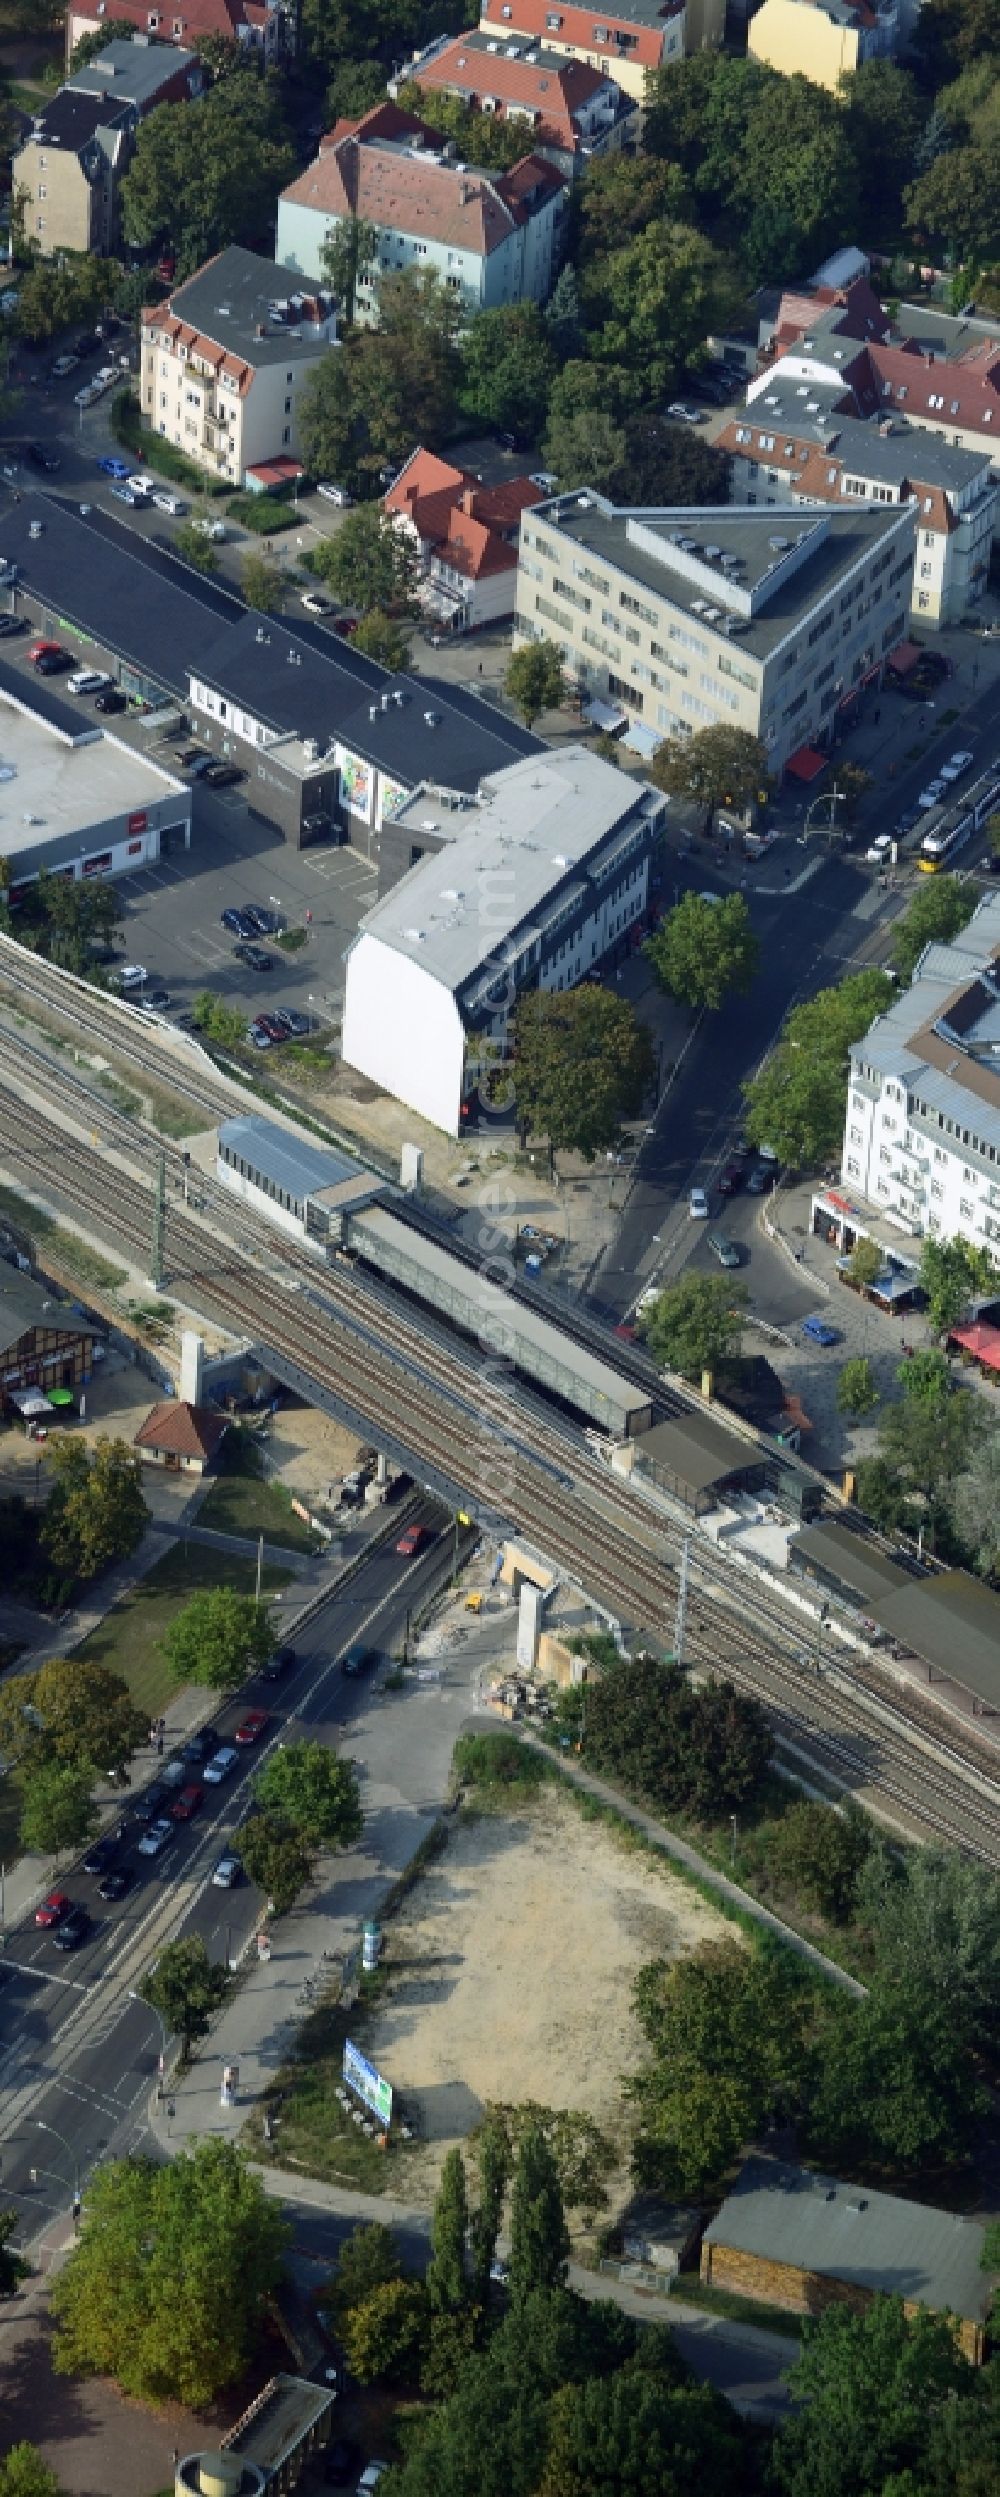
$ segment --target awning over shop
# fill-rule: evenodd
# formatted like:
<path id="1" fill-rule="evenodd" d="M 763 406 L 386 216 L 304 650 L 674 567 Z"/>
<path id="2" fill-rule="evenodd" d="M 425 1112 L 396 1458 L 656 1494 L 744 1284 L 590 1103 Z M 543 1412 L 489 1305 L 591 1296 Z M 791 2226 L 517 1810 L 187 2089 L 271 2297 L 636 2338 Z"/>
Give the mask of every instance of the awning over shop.
<path id="1" fill-rule="evenodd" d="M 628 727 L 628 716 L 627 712 L 596 697 L 589 697 L 583 707 L 584 718 L 604 733 L 615 734 Z"/>
<path id="2" fill-rule="evenodd" d="M 809 746 L 803 746 L 790 756 L 785 767 L 786 774 L 804 783 L 810 783 L 820 775 L 827 765 L 827 757 L 817 750 Z"/>
<path id="3" fill-rule="evenodd" d="M 43 1418 L 51 1421 L 51 1408 L 47 1398 L 36 1387 L 11 1394 L 10 1401 L 25 1421 Z"/>
<path id="4" fill-rule="evenodd" d="M 657 752 L 662 741 L 654 732 L 641 722 L 636 722 L 627 731 L 622 739 L 623 746 L 645 758 L 649 758 Z"/>
<path id="5" fill-rule="evenodd" d="M 904 677 L 910 674 L 920 661 L 922 653 L 918 645 L 905 639 L 888 657 L 887 666 L 894 675 Z"/>
<path id="6" fill-rule="evenodd" d="M 957 1346 L 975 1360 L 1000 1375 L 1000 1329 L 985 1322 L 980 1321 L 953 1328 L 949 1333 L 949 1342 Z"/>

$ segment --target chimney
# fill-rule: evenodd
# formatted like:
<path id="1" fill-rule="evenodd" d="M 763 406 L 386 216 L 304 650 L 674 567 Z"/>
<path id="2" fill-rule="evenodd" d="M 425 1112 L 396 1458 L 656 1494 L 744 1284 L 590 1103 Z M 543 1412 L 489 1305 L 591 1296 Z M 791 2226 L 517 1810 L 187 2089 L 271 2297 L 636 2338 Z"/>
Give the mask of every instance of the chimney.
<path id="1" fill-rule="evenodd" d="M 475 509 L 475 489 L 468 486 L 463 489 L 461 497 L 461 509 L 468 517 L 473 517 Z"/>

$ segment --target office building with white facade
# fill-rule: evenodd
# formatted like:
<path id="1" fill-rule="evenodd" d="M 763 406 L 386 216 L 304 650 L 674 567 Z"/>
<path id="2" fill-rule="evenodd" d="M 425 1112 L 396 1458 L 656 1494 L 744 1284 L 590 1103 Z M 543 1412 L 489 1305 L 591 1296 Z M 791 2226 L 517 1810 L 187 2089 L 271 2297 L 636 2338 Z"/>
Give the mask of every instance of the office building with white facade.
<path id="1" fill-rule="evenodd" d="M 664 798 L 577 745 L 527 758 L 486 778 L 468 805 L 443 804 L 440 791 L 419 790 L 398 818 L 398 830 L 412 842 L 417 864 L 366 917 L 348 954 L 342 1048 L 343 1060 L 440 1130 L 458 1135 L 463 1103 L 485 1069 L 505 1054 L 511 1012 L 524 989 L 566 990 L 590 973 L 646 910 L 651 853 L 665 808 Z"/>
<path id="2" fill-rule="evenodd" d="M 845 1188 L 885 1224 L 912 1238 L 962 1239 L 1000 1259 L 1000 894 L 981 901 L 967 927 L 950 944 L 930 944 L 921 958 L 912 983 L 852 1048 L 842 1161 Z"/>
<path id="3" fill-rule="evenodd" d="M 356 124 L 338 125 L 311 166 L 280 196 L 276 247 L 280 259 L 302 279 L 322 278 L 324 247 L 340 226 L 358 220 L 375 231 L 375 258 L 359 271 L 353 318 L 361 326 L 377 326 L 379 280 L 414 270 L 435 275 L 467 312 L 523 300 L 545 302 L 560 267 L 568 190 L 565 178 L 544 158 L 529 153 L 506 174 L 479 171 L 459 161 L 456 146 L 393 103 L 376 106 Z"/>
<path id="4" fill-rule="evenodd" d="M 515 636 L 555 641 L 584 696 L 614 707 L 651 752 L 659 742 L 720 724 L 746 730 L 764 742 L 772 776 L 803 748 L 826 744 L 864 686 L 875 681 L 906 630 L 916 522 L 910 506 L 789 515 L 719 509 L 627 510 L 589 491 L 563 496 L 523 515 Z"/>

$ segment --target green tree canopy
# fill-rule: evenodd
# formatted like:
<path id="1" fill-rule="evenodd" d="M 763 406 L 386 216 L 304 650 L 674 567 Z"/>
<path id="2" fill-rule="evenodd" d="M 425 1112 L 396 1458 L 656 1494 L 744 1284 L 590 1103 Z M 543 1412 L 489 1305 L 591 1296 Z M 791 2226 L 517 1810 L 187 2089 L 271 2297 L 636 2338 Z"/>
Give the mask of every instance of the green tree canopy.
<path id="1" fill-rule="evenodd" d="M 117 263 L 89 256 L 65 254 L 56 260 L 34 260 L 20 277 L 16 324 L 23 338 L 42 344 L 73 324 L 93 317 L 112 297 L 118 273 Z"/>
<path id="2" fill-rule="evenodd" d="M 33 1763 L 24 1776 L 19 1832 L 22 1845 L 29 1851 L 45 1855 L 74 1851 L 95 1832 L 99 1818 L 91 1796 L 92 1777 L 90 1770 L 52 1759 L 42 1763 Z"/>
<path id="3" fill-rule="evenodd" d="M 839 1998 L 828 2007 L 823 2044 L 810 2095 L 807 2120 L 809 2141 L 815 2153 L 838 2173 L 859 2162 L 901 2175 L 965 2159 L 987 2104 L 983 2089 L 970 2072 L 970 2031 L 923 1976 L 903 1984 L 892 1978 L 874 1983 L 865 2002 Z"/>
<path id="4" fill-rule="evenodd" d="M 136 1708 L 124 1679 L 105 1667 L 73 1655 L 52 1659 L 37 1670 L 6 1679 L 0 1687 L 0 1749 L 7 1764 L 31 1772 L 42 1765 L 84 1770 L 91 1780 L 122 1770 L 148 1732 L 148 1714 Z"/>
<path id="5" fill-rule="evenodd" d="M 56 1476 L 41 1532 L 41 1541 L 55 1567 L 73 1580 L 88 1581 L 138 1547 L 150 1516 L 141 1491 L 141 1459 L 120 1439 L 99 1438 L 91 1451 L 83 1441 L 58 1433 L 51 1444 L 50 1461 Z"/>
<path id="6" fill-rule="evenodd" d="M 376 228 L 369 222 L 353 214 L 339 220 L 328 232 L 320 251 L 322 275 L 337 297 L 345 325 L 349 327 L 353 322 L 359 279 L 369 279 L 378 268 L 378 238 Z"/>
<path id="7" fill-rule="evenodd" d="M 311 1878 L 314 1867 L 314 1849 L 303 1834 L 295 1830 L 283 1819 L 262 1812 L 251 1817 L 244 1825 L 240 1835 L 240 1851 L 247 1873 L 272 1903 L 276 1914 L 286 1914 Z"/>
<path id="8" fill-rule="evenodd" d="M 706 1822 L 715 1822 L 746 1804 L 759 1787 L 771 1756 L 772 1737 L 765 1713 L 757 1701 L 714 1677 L 695 1689 L 680 1666 L 645 1653 L 633 1658 L 615 1657 L 587 1687 L 585 1750 L 587 1761 L 666 1810 L 686 1811 Z"/>
<path id="9" fill-rule="evenodd" d="M 268 2302 L 282 2274 L 291 2229 L 236 2147 L 214 2137 L 164 2163 L 135 2157 L 106 2164 L 92 2172 L 88 2185 L 79 2241 L 52 2285 L 50 2303 L 55 2329 L 53 2362 L 58 2373 L 114 2377 L 129 2396 L 151 2403 L 177 2402 L 202 2410 L 242 2375 L 256 2344 Z"/>
<path id="10" fill-rule="evenodd" d="M 529 729 L 544 711 L 562 706 L 566 699 L 567 691 L 561 654 L 556 643 L 544 639 L 525 644 L 513 652 L 506 672 L 506 692 L 518 709 Z"/>
<path id="11" fill-rule="evenodd" d="M 316 362 L 303 384 L 298 403 L 298 424 L 303 456 L 313 477 L 353 488 L 357 486 L 359 454 L 363 446 L 363 426 L 353 386 L 352 354 L 340 345 Z"/>
<path id="12" fill-rule="evenodd" d="M 218 556 L 216 547 L 207 534 L 192 522 L 181 524 L 174 537 L 174 548 L 179 557 L 204 576 L 210 576 L 218 570 Z"/>
<path id="13" fill-rule="evenodd" d="M 603 409 L 590 405 L 580 405 L 562 421 L 550 422 L 543 449 L 562 492 L 588 486 L 609 492 L 628 459 L 628 439 L 625 428 Z"/>
<path id="14" fill-rule="evenodd" d="M 267 1606 L 226 1586 L 197 1592 L 167 1628 L 161 1645 L 177 1681 L 201 1684 L 220 1691 L 236 1688 L 248 1675 L 268 1662 L 276 1642 Z"/>
<path id="15" fill-rule="evenodd" d="M 909 1395 L 885 1408 L 879 1435 L 879 1454 L 894 1468 L 906 1491 L 933 1502 L 946 1495 L 956 1477 L 968 1466 L 975 1445 L 985 1429 L 986 1417 L 982 1401 L 971 1392 L 953 1387 L 945 1371 L 937 1393 L 932 1392 L 932 1377 L 926 1377 L 927 1393 Z"/>
<path id="16" fill-rule="evenodd" d="M 0 2497 L 64 2497 L 64 2493 L 54 2471 L 49 2468 L 34 2445 L 23 2441 L 10 2448 L 0 2467 Z M 105 29 L 101 37 L 102 44 L 106 44 L 107 37 Z"/>
<path id="17" fill-rule="evenodd" d="M 523 124 L 464 103 L 461 97 L 437 88 L 423 89 L 413 79 L 404 81 L 397 93 L 397 102 L 454 143 L 459 157 L 466 163 L 486 170 L 504 172 L 514 167 L 527 153 L 528 137 Z"/>
<path id="18" fill-rule="evenodd" d="M 996 1271 L 990 1259 L 961 1238 L 942 1241 L 928 1235 L 921 1244 L 920 1283 L 927 1299 L 927 1317 L 933 1333 L 939 1337 L 946 1336 L 963 1315 L 976 1292 L 989 1293 L 996 1279 Z"/>
<path id="19" fill-rule="evenodd" d="M 213 2015 L 225 1998 L 227 1978 L 225 1969 L 210 1962 L 202 1936 L 190 1934 L 167 1944 L 139 1987 L 143 1998 L 162 2016 L 169 2036 L 179 2035 L 185 2057 L 195 2041 L 208 2033 Z"/>
<path id="20" fill-rule="evenodd" d="M 651 760 L 648 774 L 658 788 L 703 807 L 706 832 L 716 809 L 724 804 L 738 809 L 749 805 L 767 786 L 767 757 L 762 742 L 745 730 L 714 725 L 697 732 L 689 739 L 664 740 Z"/>
<path id="21" fill-rule="evenodd" d="M 592 158 L 574 195 L 573 205 L 578 237 L 577 259 L 582 270 L 599 265 L 629 241 L 635 240 L 659 221 L 683 218 L 687 194 L 683 178 L 676 165 L 659 162 L 645 154 L 634 157 L 613 153 Z"/>
<path id="22" fill-rule="evenodd" d="M 730 994 L 747 995 L 759 968 L 759 946 L 751 924 L 749 908 L 743 895 L 736 892 L 714 902 L 700 894 L 688 891 L 647 940 L 644 948 L 661 986 L 679 1002 L 695 1010 L 718 1010 Z"/>
<path id="23" fill-rule="evenodd" d="M 691 226 L 658 220 L 585 270 L 583 285 L 591 352 L 597 360 L 619 366 L 635 377 L 634 396 L 648 402 L 673 388 L 689 357 L 700 348 L 707 332 L 723 324 L 737 309 L 739 291 L 731 263 Z"/>
<path id="24" fill-rule="evenodd" d="M 485 2307 L 489 2292 L 491 2266 L 496 2255 L 511 2164 L 511 2144 L 507 2126 L 495 2116 L 487 2115 L 479 2129 L 476 2144 L 478 2183 L 478 2201 L 471 2222 L 472 2271 L 471 2287 L 475 2302 Z"/>
<path id="25" fill-rule="evenodd" d="M 433 2213 L 431 2232 L 431 2256 L 426 2275 L 426 2285 L 431 2311 L 438 2313 L 460 2313 L 469 2303 L 469 2285 L 466 2274 L 466 2241 L 468 2226 L 468 2212 L 465 2167 L 460 2148 L 454 2147 L 446 2154 Z"/>
<path id="26" fill-rule="evenodd" d="M 313 1845 L 327 1850 L 355 1845 L 363 1830 L 363 1816 L 355 1767 L 319 1741 L 288 1742 L 275 1750 L 254 1781 L 254 1793 L 265 1813 L 287 1823 Z"/>
<path id="27" fill-rule="evenodd" d="M 895 928 L 892 947 L 892 961 L 903 980 L 911 980 L 918 960 L 927 945 L 936 941 L 947 942 L 959 933 L 968 922 L 976 905 L 977 894 L 974 887 L 947 873 L 936 877 L 922 879 L 912 901 Z"/>
<path id="28" fill-rule="evenodd" d="M 836 1400 L 838 1411 L 855 1419 L 862 1418 L 873 1410 L 879 1402 L 879 1393 L 870 1361 L 865 1357 L 854 1357 L 843 1363 L 838 1379 Z"/>
<path id="29" fill-rule="evenodd" d="M 427 2297 L 422 2283 L 398 2278 L 371 2290 L 367 2297 L 351 2308 L 342 2331 L 347 2366 L 359 2383 L 413 2381 L 419 2373 L 420 2357 L 427 2339 L 429 2320 Z"/>
<path id="30" fill-rule="evenodd" d="M 967 1465 L 954 1478 L 949 1491 L 949 1510 L 956 1533 L 969 1551 L 977 1573 L 986 1578 L 996 1578 L 1000 1572 L 1000 1432 L 995 1427 L 982 1435 L 973 1447 Z"/>
<path id="31" fill-rule="evenodd" d="M 192 1019 L 196 1027 L 221 1048 L 231 1050 L 240 1046 L 246 1032 L 246 1017 L 239 1010 L 226 1005 L 221 997 L 208 989 L 197 993 L 192 1006 Z"/>
<path id="32" fill-rule="evenodd" d="M 522 2304 L 534 2291 L 565 2286 L 570 2246 L 556 2164 L 542 2128 L 531 2129 L 522 2137 L 514 2170 L 511 2195 L 511 2247 L 509 2269 L 510 2298 L 515 2305 Z"/>
<path id="33" fill-rule="evenodd" d="M 755 1143 L 767 1144 L 791 1167 L 808 1169 L 839 1152 L 843 1133 L 850 1047 L 890 1003 L 893 989 L 883 973 L 868 969 L 818 993 L 805 1004 L 794 1008 L 786 1019 L 779 1041 L 759 1075 L 744 1087 L 747 1131 Z"/>
<path id="34" fill-rule="evenodd" d="M 747 1299 L 745 1287 L 732 1284 L 726 1276 L 710 1276 L 688 1271 L 662 1290 L 643 1318 L 643 1330 L 654 1361 L 686 1378 L 698 1381 L 706 1369 L 717 1373 L 738 1349 Z"/>
<path id="35" fill-rule="evenodd" d="M 335 2272 L 331 2276 L 320 2301 L 338 2335 L 342 2335 L 352 2310 L 363 2303 L 375 2290 L 402 2278 L 402 2266 L 398 2246 L 391 2230 L 382 2223 L 358 2224 L 346 2238 L 341 2247 Z"/>
<path id="36" fill-rule="evenodd" d="M 280 566 L 269 553 L 262 549 L 251 547 L 243 557 L 240 573 L 240 589 L 247 607 L 264 615 L 280 612 L 284 596 L 284 581 Z"/>
<path id="37" fill-rule="evenodd" d="M 956 2347 L 950 2319 L 921 2310 L 908 2317 L 901 2297 L 877 2296 L 859 2312 L 838 2304 L 804 2326 L 802 2354 L 789 2379 L 797 2407 L 782 2424 L 773 2449 L 774 2476 L 785 2497 L 873 2497 L 876 2491 L 920 2489 L 926 2444 L 934 2417 L 966 2393 L 971 2371 Z"/>
<path id="38" fill-rule="evenodd" d="M 369 614 L 374 611 L 405 613 L 412 609 L 418 570 L 418 556 L 412 537 L 373 503 L 346 513 L 337 532 L 323 541 L 316 552 L 315 569 L 341 600 Z"/>
<path id="39" fill-rule="evenodd" d="M 375 608 L 361 618 L 351 638 L 353 647 L 395 674 L 405 671 L 410 662 L 410 644 L 399 622 Z"/>
<path id="40" fill-rule="evenodd" d="M 278 195 L 296 171 L 296 158 L 285 124 L 278 81 L 249 65 L 214 85 L 207 94 L 193 102 L 156 106 L 139 125 L 133 158 L 121 184 L 124 228 L 131 243 L 145 247 L 169 240 L 176 254 L 178 280 L 186 277 L 227 244 L 253 240 L 273 221 Z"/>
<path id="41" fill-rule="evenodd" d="M 637 2359 L 632 2365 L 589 2383 L 573 2383 L 559 2388 L 550 2403 L 548 2451 L 538 2497 L 626 2497 L 679 2497 L 696 2486 L 700 2497 L 736 2497 L 746 2486 L 747 2458 L 740 2432 L 724 2397 L 708 2384 L 675 2384 Z"/>
<path id="42" fill-rule="evenodd" d="M 638 1023 L 629 1002 L 605 990 L 586 983 L 571 991 L 531 991 L 520 998 L 513 1021 L 514 1071 L 518 1121 L 526 1131 L 547 1137 L 554 1151 L 578 1151 L 588 1161 L 615 1143 L 624 1119 L 638 1115 L 653 1072 L 652 1047 L 646 1027 Z"/>
<path id="43" fill-rule="evenodd" d="M 651 2050 L 651 2061 L 625 2086 L 638 2111 L 639 2130 L 633 2164 L 640 2181 L 669 2193 L 699 2196 L 720 2177 L 772 2115 L 786 2118 L 798 2109 L 806 2083 L 812 1998 L 809 1985 L 788 1953 L 748 1947 L 735 1940 L 706 1943 L 680 1961 L 653 1963 L 639 1972 L 635 1987 L 636 2009 Z"/>
<path id="44" fill-rule="evenodd" d="M 812 1799 L 792 1803 L 767 1832 L 767 1866 L 778 1882 L 789 1889 L 804 1906 L 842 1925 L 854 1912 L 859 1877 L 872 1849 L 872 1830 L 862 1811 L 848 1803 L 842 1810 Z"/>
<path id="45" fill-rule="evenodd" d="M 520 441 L 536 440 L 544 424 L 549 393 L 557 368 L 557 355 L 548 326 L 536 304 L 518 303 L 482 310 L 470 320 L 461 345 L 461 396 L 463 408 L 474 423 L 499 431 L 512 431 Z"/>
<path id="46" fill-rule="evenodd" d="M 459 314 L 456 299 L 435 275 L 412 270 L 380 279 L 378 301 L 379 329 L 354 339 L 349 349 L 351 386 L 361 445 L 358 455 L 359 468 L 374 478 L 385 464 L 399 465 L 417 442 L 434 449 L 448 438 L 454 423 L 459 366 L 456 344 Z"/>
<path id="47" fill-rule="evenodd" d="M 901 203 L 904 187 L 912 180 L 918 144 L 927 119 L 927 106 L 910 71 L 891 59 L 872 58 L 842 80 L 841 91 L 850 146 L 861 176 L 860 213 L 865 231 L 894 246 L 900 230 Z"/>

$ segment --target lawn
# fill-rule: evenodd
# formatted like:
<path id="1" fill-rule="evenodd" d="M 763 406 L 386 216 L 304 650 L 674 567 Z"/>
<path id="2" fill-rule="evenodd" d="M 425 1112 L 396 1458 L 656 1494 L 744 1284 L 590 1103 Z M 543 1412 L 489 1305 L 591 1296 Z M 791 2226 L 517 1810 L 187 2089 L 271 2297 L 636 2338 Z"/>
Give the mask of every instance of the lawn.
<path id="1" fill-rule="evenodd" d="M 193 1593 L 225 1583 L 244 1593 L 253 1593 L 256 1579 L 255 1562 L 218 1554 L 199 1546 L 175 1545 L 74 1652 L 87 1661 L 101 1663 L 125 1678 L 135 1701 L 151 1718 L 165 1708 L 176 1687 L 159 1644 L 169 1624 Z M 266 1566 L 262 1578 L 263 1593 L 270 1594 L 289 1584 L 289 1571 Z"/>
<path id="2" fill-rule="evenodd" d="M 300 2170 L 323 2180 L 373 2195 L 391 2190 L 405 2200 L 407 2147 L 396 2139 L 386 2152 L 354 2124 L 336 2099 L 336 2089 L 341 2083 L 344 2040 L 363 2038 L 364 2011 L 384 1989 L 384 1971 L 361 1978 L 360 1999 L 349 2012 L 333 1997 L 336 1981 L 331 1986 L 331 1999 L 304 2017 L 292 2059 L 278 2071 L 261 2107 L 251 2115 L 244 2138 L 254 2158 L 268 2157 L 263 2128 L 264 2113 L 273 2113 L 275 2125 L 271 2154 L 281 2169 Z"/>
<path id="3" fill-rule="evenodd" d="M 41 1263 L 46 1255 L 53 1264 L 79 1282 L 110 1293 L 126 1280 L 126 1270 L 114 1266 L 86 1243 L 9 1188 L 0 1187 L 0 1214 L 33 1243 Z"/>
<path id="4" fill-rule="evenodd" d="M 242 1473 L 220 1474 L 198 1509 L 198 1525 L 222 1533 L 256 1539 L 263 1535 L 268 1542 L 302 1553 L 311 1553 L 318 1548 L 318 1541 L 305 1522 L 293 1514 L 290 1494 L 282 1487 Z"/>

